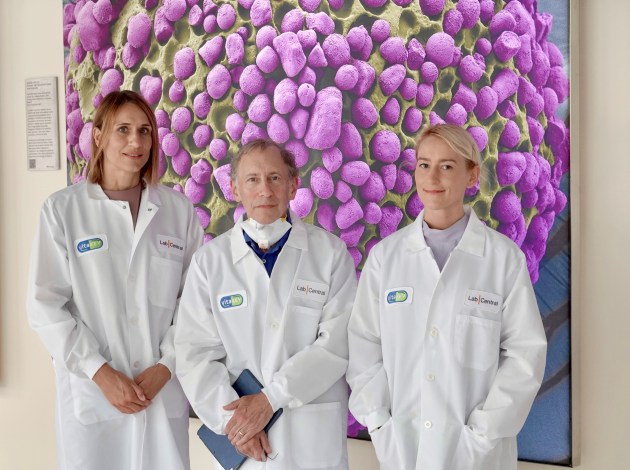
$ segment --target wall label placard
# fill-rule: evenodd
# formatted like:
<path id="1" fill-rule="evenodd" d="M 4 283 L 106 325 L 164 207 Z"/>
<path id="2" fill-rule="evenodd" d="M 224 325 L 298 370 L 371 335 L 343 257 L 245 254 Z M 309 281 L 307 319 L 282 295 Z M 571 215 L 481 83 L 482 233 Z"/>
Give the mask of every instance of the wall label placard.
<path id="1" fill-rule="evenodd" d="M 57 77 L 41 77 L 25 79 L 26 130 L 27 148 L 27 169 L 32 170 L 56 170 L 60 169 L 59 146 L 58 111 Z"/>

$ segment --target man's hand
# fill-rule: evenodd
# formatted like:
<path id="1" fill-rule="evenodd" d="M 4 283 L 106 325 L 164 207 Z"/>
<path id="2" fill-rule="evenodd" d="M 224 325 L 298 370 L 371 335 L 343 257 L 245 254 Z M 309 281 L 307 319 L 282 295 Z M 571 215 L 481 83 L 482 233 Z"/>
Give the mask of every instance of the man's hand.
<path id="1" fill-rule="evenodd" d="M 95 374 L 92 379 L 99 387 L 109 402 L 122 413 L 131 414 L 141 411 L 148 407 L 152 402 L 147 398 L 142 388 L 127 376 L 114 369 L 106 363 Z"/>
<path id="2" fill-rule="evenodd" d="M 273 415 L 273 410 L 265 394 L 261 392 L 256 394 L 244 396 L 234 401 L 223 407 L 226 411 L 234 411 L 233 416 L 227 424 L 225 430 L 226 434 L 233 445 L 238 448 L 250 440 L 261 431 L 262 431 Z"/>
<path id="3" fill-rule="evenodd" d="M 142 371 L 135 379 L 135 383 L 141 387 L 145 395 L 149 400 L 153 400 L 158 393 L 171 378 L 171 372 L 165 365 L 158 363 Z"/>
<path id="4" fill-rule="evenodd" d="M 263 431 L 259 431 L 252 439 L 241 445 L 236 446 L 237 451 L 240 453 L 258 461 L 265 462 L 267 458 L 272 452 L 266 433 Z"/>

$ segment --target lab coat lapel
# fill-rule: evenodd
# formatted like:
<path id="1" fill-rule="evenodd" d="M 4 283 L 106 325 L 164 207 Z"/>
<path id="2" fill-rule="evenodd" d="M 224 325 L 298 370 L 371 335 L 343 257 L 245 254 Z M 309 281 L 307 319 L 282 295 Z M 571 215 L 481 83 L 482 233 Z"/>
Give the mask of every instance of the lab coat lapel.
<path id="1" fill-rule="evenodd" d="M 423 210 L 413 223 L 403 230 L 409 230 L 404 243 L 409 253 L 409 261 L 415 265 L 413 271 L 419 273 L 417 276 L 410 278 L 410 285 L 413 286 L 416 306 L 417 323 L 418 331 L 422 332 L 422 337 L 426 330 L 429 317 L 432 310 L 432 305 L 430 301 L 441 278 L 441 274 L 429 247 L 426 242 L 423 232 L 422 227 L 424 212 Z"/>
<path id="2" fill-rule="evenodd" d="M 109 199 L 99 184 L 91 183 L 88 179 L 86 182 L 86 188 L 87 194 L 90 199 L 103 200 L 107 200 Z"/>
<path id="3" fill-rule="evenodd" d="M 428 246 L 426 242 L 422 231 L 422 227 L 423 215 L 424 211 L 422 211 L 413 223 L 409 227 L 408 235 L 405 241 L 406 248 L 411 251 L 415 252 L 424 250 L 428 248 Z"/>
<path id="4" fill-rule="evenodd" d="M 426 242 L 423 231 L 424 209 L 411 225 L 409 234 L 406 241 L 407 248 L 412 252 L 424 252 L 418 255 L 426 261 L 422 261 L 423 268 L 423 272 L 431 276 L 431 284 L 434 285 L 438 281 L 441 274 L 430 248 Z"/>
<path id="5" fill-rule="evenodd" d="M 303 253 L 308 249 L 308 240 L 305 226 L 296 214 L 291 213 L 292 228 L 289 237 L 281 250 L 270 278 L 265 315 L 265 324 L 282 324 L 284 317 L 288 314 L 287 310 L 294 284 L 299 275 L 302 257 Z M 277 341 L 276 334 L 273 330 L 266 330 L 263 336 L 261 364 L 264 381 L 270 381 L 274 372 L 280 368 L 285 360 L 282 342 Z"/>
<path id="6" fill-rule="evenodd" d="M 126 272 L 130 265 L 133 253 L 132 247 L 134 235 L 132 231 L 133 228 L 127 212 L 123 210 L 123 206 L 128 204 L 124 201 L 110 200 L 99 184 L 92 183 L 88 180 L 86 183 L 86 192 L 89 199 L 95 203 L 91 207 L 91 211 L 98 215 L 98 225 L 100 228 L 98 233 L 104 233 L 108 238 L 108 242 L 111 247 L 115 246 L 116 256 L 111 257 L 115 272 Z"/>
<path id="7" fill-rule="evenodd" d="M 452 299 L 439 294 L 443 291 L 449 290 L 449 286 L 454 284 L 462 277 L 463 273 L 462 268 L 467 265 L 463 258 L 471 255 L 479 257 L 483 256 L 485 241 L 485 233 L 483 224 L 469 206 L 464 207 L 465 212 L 470 214 L 469 220 L 461 239 L 450 255 L 441 272 L 439 270 L 435 261 L 432 263 L 435 270 L 435 277 L 432 277 L 431 282 L 433 289 L 428 298 L 431 299 L 427 321 L 434 321 L 433 316 L 438 315 L 442 312 L 452 310 Z M 420 229 L 423 240 L 422 230 L 420 224 Z"/>
<path id="8" fill-rule="evenodd" d="M 230 235 L 230 243 L 232 259 L 233 264 L 235 264 L 241 260 L 244 257 L 251 252 L 251 250 L 244 240 L 243 231 L 241 227 L 243 219 L 242 215 L 231 230 Z"/>
<path id="9" fill-rule="evenodd" d="M 291 212 L 291 219 L 292 227 L 290 235 L 280 253 L 276 265 L 271 276 L 271 285 L 267 305 L 267 309 L 273 308 L 280 312 L 284 312 L 291 294 L 300 266 L 301 259 L 303 252 L 308 250 L 308 241 L 306 229 L 303 223 L 295 213 Z"/>
<path id="10" fill-rule="evenodd" d="M 465 206 L 465 211 L 470 214 L 469 220 L 463 235 L 455 250 L 461 251 L 482 257 L 484 254 L 486 235 L 484 225 L 477 216 L 474 210 L 467 206 Z"/>
<path id="11" fill-rule="evenodd" d="M 245 290 L 252 307 L 255 311 L 257 317 L 266 318 L 265 312 L 261 312 L 261 307 L 267 305 L 267 301 L 269 289 L 269 278 L 264 265 L 260 259 L 246 242 L 241 225 L 244 220 L 242 216 L 231 230 L 230 235 L 230 246 L 234 271 L 238 273 L 242 281 L 242 286 Z"/>
<path id="12" fill-rule="evenodd" d="M 134 254 L 140 240 L 152 220 L 156 215 L 161 204 L 161 201 L 157 192 L 156 188 L 147 185 L 143 191 L 141 198 L 132 246 L 130 262 L 133 260 Z"/>

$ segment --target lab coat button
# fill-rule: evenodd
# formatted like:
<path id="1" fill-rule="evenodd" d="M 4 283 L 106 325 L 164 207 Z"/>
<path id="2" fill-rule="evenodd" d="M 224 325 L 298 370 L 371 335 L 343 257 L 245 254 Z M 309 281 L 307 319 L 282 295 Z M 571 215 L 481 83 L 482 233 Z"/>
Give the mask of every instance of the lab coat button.
<path id="1" fill-rule="evenodd" d="M 136 368 L 136 369 L 140 367 L 140 363 L 139 361 L 135 361 L 133 364 L 133 367 Z"/>
<path id="2" fill-rule="evenodd" d="M 438 337 L 439 333 L 438 329 L 434 327 L 433 327 L 430 332 L 431 337 L 436 338 Z"/>
<path id="3" fill-rule="evenodd" d="M 278 328 L 278 323 L 276 322 L 272 322 L 270 325 L 273 330 L 274 328 L 274 330 Z"/>
<path id="4" fill-rule="evenodd" d="M 432 426 L 432 422 L 427 420 L 427 421 L 424 422 L 424 426 L 426 429 L 430 429 Z"/>
<path id="5" fill-rule="evenodd" d="M 435 379 L 435 375 L 433 374 L 427 374 L 426 379 L 428 380 L 426 381 L 433 382 Z"/>
<path id="6" fill-rule="evenodd" d="M 128 206 L 124 205 L 123 204 L 122 209 L 126 209 L 127 207 Z"/>

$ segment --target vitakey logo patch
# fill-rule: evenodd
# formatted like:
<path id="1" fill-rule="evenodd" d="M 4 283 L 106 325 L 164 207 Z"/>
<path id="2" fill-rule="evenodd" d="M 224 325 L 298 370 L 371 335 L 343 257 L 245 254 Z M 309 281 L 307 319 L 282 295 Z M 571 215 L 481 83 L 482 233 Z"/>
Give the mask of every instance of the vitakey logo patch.
<path id="1" fill-rule="evenodd" d="M 104 251 L 108 249 L 108 245 L 107 236 L 104 234 L 97 234 L 95 235 L 91 235 L 75 240 L 74 245 L 78 256 L 83 256 L 92 253 L 100 251 Z"/>
<path id="2" fill-rule="evenodd" d="M 385 300 L 386 304 L 390 305 L 395 304 L 410 304 L 413 300 L 413 287 L 406 286 L 404 287 L 399 287 L 387 290 L 385 294 Z"/>
<path id="3" fill-rule="evenodd" d="M 220 311 L 224 311 L 233 310 L 247 306 L 247 296 L 245 291 L 238 291 L 236 292 L 223 294 L 219 295 L 217 299 L 219 306 Z"/>

